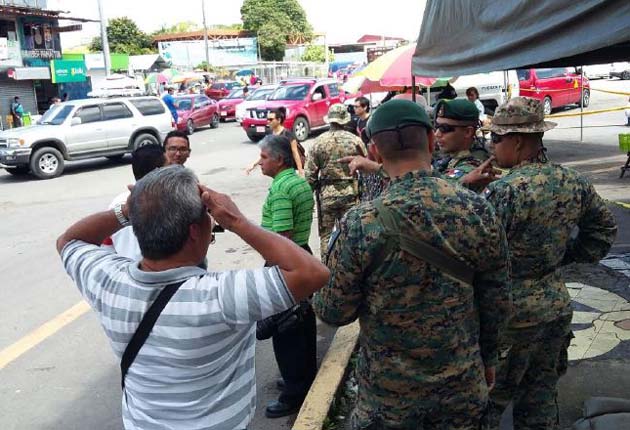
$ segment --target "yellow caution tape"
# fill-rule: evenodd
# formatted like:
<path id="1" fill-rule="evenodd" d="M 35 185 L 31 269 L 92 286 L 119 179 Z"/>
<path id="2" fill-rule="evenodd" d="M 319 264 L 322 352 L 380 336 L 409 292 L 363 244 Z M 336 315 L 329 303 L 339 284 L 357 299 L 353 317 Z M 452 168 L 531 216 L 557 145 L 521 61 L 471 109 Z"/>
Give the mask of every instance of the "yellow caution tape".
<path id="1" fill-rule="evenodd" d="M 630 96 L 630 93 L 626 92 L 617 91 L 603 90 L 599 89 L 591 88 L 592 91 L 596 91 L 606 93 L 619 95 Z"/>
<path id="2" fill-rule="evenodd" d="M 589 111 L 574 113 L 565 113 L 567 114 L 562 113 L 560 114 L 546 115 L 545 118 L 553 118 L 570 117 L 574 117 L 584 115 L 584 116 L 588 115 L 592 115 L 609 112 L 620 111 L 630 109 L 627 105 L 623 107 L 620 107 L 604 109 Z"/>

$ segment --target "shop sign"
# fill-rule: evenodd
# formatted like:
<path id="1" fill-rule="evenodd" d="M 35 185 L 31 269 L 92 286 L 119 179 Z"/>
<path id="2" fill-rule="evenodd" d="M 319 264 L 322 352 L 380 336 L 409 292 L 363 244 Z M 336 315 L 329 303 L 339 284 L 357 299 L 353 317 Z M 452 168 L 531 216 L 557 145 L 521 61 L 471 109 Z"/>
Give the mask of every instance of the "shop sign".
<path id="1" fill-rule="evenodd" d="M 83 82 L 87 80 L 87 69 L 84 61 L 74 60 L 52 60 L 50 66 L 53 83 Z"/>
<path id="2" fill-rule="evenodd" d="M 17 80 L 38 80 L 42 79 L 47 80 L 51 79 L 50 70 L 46 67 L 27 67 L 23 68 L 17 68 L 9 69 L 7 73 L 8 77 Z"/>
<path id="3" fill-rule="evenodd" d="M 50 49 L 34 49 L 32 50 L 22 50 L 22 56 L 25 58 L 51 59 L 57 59 L 61 58 L 61 52 Z"/>

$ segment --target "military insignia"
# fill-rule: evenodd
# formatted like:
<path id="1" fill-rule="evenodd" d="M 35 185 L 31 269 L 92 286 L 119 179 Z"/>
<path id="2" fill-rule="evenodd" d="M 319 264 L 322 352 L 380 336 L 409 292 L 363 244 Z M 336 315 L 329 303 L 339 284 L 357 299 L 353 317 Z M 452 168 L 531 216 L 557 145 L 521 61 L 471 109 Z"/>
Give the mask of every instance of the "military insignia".
<path id="1" fill-rule="evenodd" d="M 492 193 L 492 190 L 488 188 L 486 188 L 482 191 L 483 197 L 487 199 Z"/>
<path id="2" fill-rule="evenodd" d="M 445 172 L 445 176 L 449 178 L 459 178 L 463 176 L 464 174 L 464 172 L 462 170 L 458 169 L 450 169 Z"/>

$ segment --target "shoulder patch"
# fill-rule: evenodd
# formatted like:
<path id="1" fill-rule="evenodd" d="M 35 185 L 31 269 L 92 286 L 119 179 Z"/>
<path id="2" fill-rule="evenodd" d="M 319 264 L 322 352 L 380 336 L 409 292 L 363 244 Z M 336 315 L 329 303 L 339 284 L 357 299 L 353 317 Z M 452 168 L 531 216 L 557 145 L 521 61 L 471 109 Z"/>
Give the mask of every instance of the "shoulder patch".
<path id="1" fill-rule="evenodd" d="M 462 170 L 458 169 L 449 169 L 443 174 L 448 178 L 454 178 L 456 179 L 461 177 L 465 174 L 464 173 Z"/>

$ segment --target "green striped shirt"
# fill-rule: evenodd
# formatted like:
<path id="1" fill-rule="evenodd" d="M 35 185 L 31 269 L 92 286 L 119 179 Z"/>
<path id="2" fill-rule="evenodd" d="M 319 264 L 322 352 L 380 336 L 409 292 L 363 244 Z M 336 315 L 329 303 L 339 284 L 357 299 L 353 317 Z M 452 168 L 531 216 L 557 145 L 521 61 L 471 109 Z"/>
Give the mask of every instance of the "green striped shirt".
<path id="1" fill-rule="evenodd" d="M 292 231 L 292 241 L 301 246 L 308 244 L 313 216 L 314 201 L 312 191 L 307 181 L 298 175 L 294 169 L 290 168 L 279 172 L 274 178 L 262 210 L 262 228 L 276 232 Z"/>

